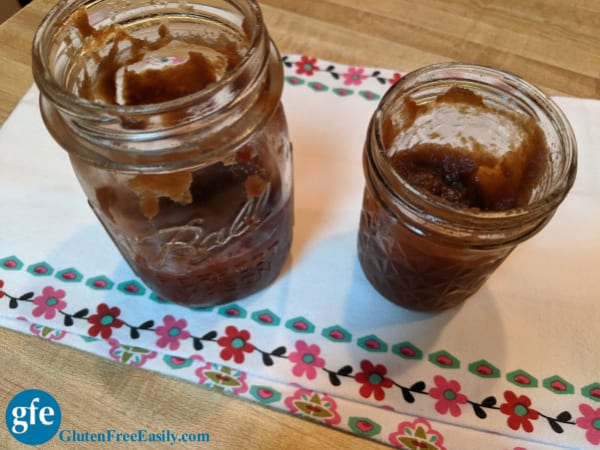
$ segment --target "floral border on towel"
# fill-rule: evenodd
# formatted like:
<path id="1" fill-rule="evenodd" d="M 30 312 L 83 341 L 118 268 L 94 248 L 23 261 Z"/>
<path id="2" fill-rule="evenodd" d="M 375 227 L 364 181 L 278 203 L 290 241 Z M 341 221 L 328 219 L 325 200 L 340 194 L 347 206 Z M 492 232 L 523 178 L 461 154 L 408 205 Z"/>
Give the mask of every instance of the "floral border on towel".
<path id="1" fill-rule="evenodd" d="M 283 56 L 282 60 L 286 71 L 285 81 L 291 86 L 306 86 L 317 92 L 330 92 L 339 97 L 358 95 L 368 101 L 378 101 L 381 97 L 381 93 L 365 88 L 367 80 L 375 80 L 378 84 L 379 90 L 388 88 L 402 78 L 402 73 L 385 70 L 351 66 L 341 66 L 312 57 L 302 55 L 295 59 L 289 56 Z M 311 79 L 317 73 L 326 73 L 332 78 L 333 86 Z"/>
<path id="2" fill-rule="evenodd" d="M 19 318 L 33 335 L 53 341 L 75 341 L 106 346 L 103 352 L 96 352 L 121 363 L 163 371 L 192 371 L 195 381 L 214 389 L 251 399 L 327 425 L 338 427 L 364 437 L 374 438 L 402 449 L 426 448 L 432 450 L 448 449 L 448 437 L 441 432 L 442 426 L 468 416 L 481 420 L 493 419 L 503 424 L 509 434 L 515 432 L 525 437 L 545 426 L 558 435 L 566 432 L 579 433 L 592 445 L 600 445 L 600 407 L 588 402 L 562 410 L 550 411 L 537 409 L 534 397 L 512 388 L 476 398 L 445 370 L 459 367 L 462 363 L 448 351 L 441 350 L 424 355 L 421 349 L 407 341 L 390 345 L 375 335 L 356 337 L 339 325 L 333 325 L 320 330 L 320 335 L 331 342 L 345 343 L 352 342 L 367 352 L 392 353 L 405 360 L 427 360 L 442 370 L 424 379 L 404 380 L 392 375 L 389 364 L 380 364 L 367 357 L 354 364 L 332 366 L 322 354 L 319 345 L 312 342 L 319 330 L 305 317 L 296 317 L 284 321 L 270 310 L 249 312 L 236 303 L 216 308 L 194 308 L 199 314 L 211 312 L 233 319 L 246 319 L 263 326 L 282 326 L 299 335 L 290 348 L 279 344 L 267 349 L 255 345 L 251 331 L 245 328 L 243 320 L 223 329 L 191 330 L 185 318 L 166 315 L 158 321 L 150 320 L 130 324 L 117 307 L 102 302 L 92 310 L 84 308 L 71 311 L 65 290 L 69 283 L 83 283 L 91 290 L 117 290 L 124 295 L 145 296 L 156 302 L 163 301 L 136 279 L 116 282 L 103 275 L 86 277 L 73 267 L 56 270 L 46 261 L 26 265 L 12 254 L 0 259 L 0 269 L 9 271 L 25 269 L 31 276 L 58 280 L 60 284 L 44 286 L 39 292 L 9 293 L 0 279 L 0 301 L 16 312 L 27 304 L 33 317 L 61 323 L 60 329 Z M 386 70 L 343 66 L 303 55 L 283 57 L 286 83 L 342 97 L 359 96 L 368 101 L 380 100 L 383 91 L 401 78 L 401 73 Z M 437 424 L 424 418 L 413 418 L 386 426 L 371 418 L 348 413 L 343 406 L 345 399 L 302 387 L 318 377 L 327 379 L 332 393 L 341 386 L 354 393 L 355 397 L 377 407 L 394 411 L 392 404 L 426 406 L 443 419 Z M 575 386 L 557 374 L 540 381 L 523 370 L 515 370 L 504 374 L 505 379 L 520 389 L 543 387 L 556 395 L 575 394 Z M 255 358 L 265 367 L 280 366 L 288 369 L 298 384 L 277 388 L 275 383 L 267 385 L 253 380 L 252 375 L 234 367 Z M 500 378 L 502 371 L 483 358 L 468 364 L 468 372 L 481 378 Z M 157 347 L 166 353 L 120 342 L 112 333 L 116 330 L 126 330 L 133 341 L 143 336 L 152 336 Z M 594 382 L 579 389 L 581 394 L 592 402 L 600 402 L 600 383 Z M 201 353 L 209 346 L 217 350 L 219 361 L 207 362 Z M 194 350 L 191 356 L 184 358 L 171 354 L 185 345 Z M 76 323 L 86 324 L 87 334 L 81 336 L 68 330 Z M 314 78 L 317 72 L 331 78 L 331 83 L 325 83 Z"/>
<path id="3" fill-rule="evenodd" d="M 457 418 L 469 411 L 482 421 L 492 415 L 504 414 L 506 426 L 511 430 L 531 433 L 544 422 L 557 434 L 563 433 L 566 427 L 576 426 L 585 431 L 588 442 L 595 445 L 600 444 L 600 409 L 583 402 L 579 406 L 579 417 L 574 417 L 573 412 L 567 410 L 549 413 L 537 409 L 529 396 L 506 389 L 501 396 L 492 394 L 476 400 L 463 389 L 459 381 L 437 373 L 429 380 L 401 380 L 391 376 L 387 365 L 375 363 L 368 359 L 361 360 L 358 367 L 349 364 L 332 368 L 322 356 L 320 346 L 301 339 L 296 340 L 292 350 L 280 345 L 270 349 L 260 348 L 252 342 L 252 333 L 248 330 L 228 324 L 224 330 L 191 330 L 186 319 L 165 315 L 160 323 L 150 320 L 133 324 L 123 317 L 119 308 L 105 303 L 98 304 L 94 312 L 86 308 L 75 311 L 70 309 L 65 290 L 46 285 L 39 293 L 29 292 L 18 295 L 11 294 L 4 287 L 4 281 L 0 279 L 0 300 L 8 301 L 8 309 L 17 310 L 22 304 L 32 304 L 31 316 L 48 320 L 61 318 L 65 329 L 73 326 L 76 321 L 87 322 L 87 339 L 94 340 L 102 339 L 111 346 L 110 358 L 142 367 L 148 359 L 156 357 L 156 352 L 129 345 L 121 345 L 113 336 L 114 330 L 122 328 L 128 329 L 131 340 L 138 339 L 143 332 L 154 336 L 156 346 L 167 351 L 176 351 L 183 345 L 192 345 L 196 353 L 189 358 L 181 359 L 182 364 L 196 360 L 204 361 L 201 351 L 208 345 L 217 347 L 221 361 L 204 365 L 196 371 L 200 383 L 221 389 L 227 388 L 236 395 L 247 390 L 244 380 L 246 375 L 242 370 L 230 368 L 228 364 L 243 364 L 248 358 L 260 358 L 264 366 L 286 363 L 295 379 L 312 381 L 320 374 L 325 374 L 333 388 L 349 383 L 360 398 L 379 405 L 424 402 L 433 402 L 433 409 L 441 416 Z M 286 398 L 284 402 L 289 411 L 296 414 L 305 414 L 328 425 L 338 425 L 341 419 L 335 411 L 335 400 L 325 394 L 320 395 L 305 389 L 299 389 L 293 397 Z M 65 332 L 32 323 L 30 333 L 52 340 L 61 340 Z M 402 428 L 389 435 L 389 443 L 400 446 L 407 444 L 402 439 Z M 435 435 L 437 444 L 430 448 L 443 450 L 441 435 Z M 425 439 L 427 435 L 424 422 L 419 436 Z"/>
<path id="4" fill-rule="evenodd" d="M 409 341 L 398 342 L 391 345 L 374 334 L 354 338 L 351 332 L 338 325 L 331 325 L 320 330 L 320 335 L 332 343 L 348 343 L 354 341 L 355 345 L 370 353 L 391 353 L 406 361 L 421 361 L 425 360 L 441 369 L 457 369 L 463 363 L 449 351 L 442 349 L 425 354 L 418 346 Z M 39 262 L 26 266 L 17 256 L 0 257 L 0 269 L 12 271 L 25 270 L 33 277 L 52 277 L 66 284 L 83 283 L 92 290 L 106 290 L 115 289 L 126 296 L 146 296 L 156 302 L 165 303 L 138 280 L 127 280 L 117 283 L 102 275 L 87 278 L 74 267 L 56 270 L 47 262 Z M 311 321 L 304 317 L 295 317 L 284 321 L 273 312 L 265 309 L 251 312 L 235 303 L 219 307 L 190 308 L 198 313 L 215 313 L 231 319 L 251 319 L 254 323 L 267 327 L 275 327 L 282 326 L 295 333 L 306 336 L 314 335 L 319 331 Z M 575 386 L 562 376 L 555 374 L 542 380 L 522 369 L 518 369 L 504 372 L 505 379 L 516 387 L 529 389 L 542 387 L 556 395 L 573 395 L 576 391 Z M 502 370 L 486 359 L 467 362 L 467 369 L 470 374 L 482 379 L 499 379 L 502 375 Z M 593 401 L 600 402 L 600 383 L 595 381 L 580 388 L 581 395 Z M 126 324 L 130 329 L 131 338 L 135 339 L 140 332 L 155 325 L 153 321 L 149 320 L 135 326 Z M 70 314 L 61 311 L 59 302 L 54 309 L 64 315 L 65 325 L 80 317 L 81 311 Z M 55 318 L 52 309 L 48 309 L 46 319 Z M 196 338 L 193 346 L 200 346 L 202 341 Z M 179 340 L 190 337 L 184 335 L 179 336 Z M 42 312 L 39 306 L 35 311 Z"/>

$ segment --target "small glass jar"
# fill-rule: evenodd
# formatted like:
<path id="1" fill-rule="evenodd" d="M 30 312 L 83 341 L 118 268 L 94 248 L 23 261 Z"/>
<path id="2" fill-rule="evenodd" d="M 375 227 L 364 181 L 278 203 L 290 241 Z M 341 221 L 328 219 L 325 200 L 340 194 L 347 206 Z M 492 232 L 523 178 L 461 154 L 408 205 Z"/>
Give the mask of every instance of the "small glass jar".
<path id="1" fill-rule="evenodd" d="M 282 104 L 283 72 L 280 57 L 267 32 L 257 3 L 252 0 L 123 1 L 97 0 L 71 0 L 58 2 L 41 24 L 33 45 L 33 74 L 41 92 L 40 105 L 45 124 L 58 143 L 68 151 L 72 166 L 88 199 L 89 204 L 131 267 L 162 299 L 185 305 L 204 306 L 228 302 L 248 295 L 268 285 L 276 278 L 287 258 L 291 244 L 293 215 L 291 148 Z"/>
<path id="2" fill-rule="evenodd" d="M 454 63 L 444 63 L 423 68 L 407 75 L 391 88 L 382 99 L 370 122 L 364 149 L 364 171 L 366 179 L 358 240 L 359 259 L 367 279 L 387 299 L 406 308 L 419 311 L 439 311 L 459 304 L 476 292 L 517 245 L 540 231 L 551 218 L 573 184 L 576 172 L 576 141 L 566 118 L 555 104 L 539 90 L 518 77 L 492 68 Z"/>

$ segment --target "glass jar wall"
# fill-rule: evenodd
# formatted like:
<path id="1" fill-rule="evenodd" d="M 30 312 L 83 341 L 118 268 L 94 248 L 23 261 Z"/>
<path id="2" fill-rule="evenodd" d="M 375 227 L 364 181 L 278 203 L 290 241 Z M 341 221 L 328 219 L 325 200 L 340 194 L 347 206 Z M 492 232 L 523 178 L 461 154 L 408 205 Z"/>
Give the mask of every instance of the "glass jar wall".
<path id="1" fill-rule="evenodd" d="M 516 76 L 490 68 L 464 64 L 450 63 L 425 67 L 404 77 L 383 97 L 371 120 L 364 149 L 364 168 L 366 180 L 358 243 L 359 260 L 367 278 L 384 297 L 401 306 L 418 311 L 437 311 L 457 305 L 476 292 L 517 245 L 540 231 L 551 218 L 573 184 L 576 171 L 576 145 L 573 133 L 565 117 L 553 102 L 536 88 Z"/>
<path id="2" fill-rule="evenodd" d="M 40 104 L 45 124 L 58 143 L 69 153 L 71 163 L 93 210 L 133 270 L 162 298 L 180 304 L 198 306 L 218 304 L 244 297 L 268 285 L 276 278 L 286 259 L 291 245 L 293 216 L 291 147 L 281 100 L 283 73 L 279 55 L 267 32 L 257 3 L 251 0 L 192 0 L 184 2 L 130 0 L 126 2 L 73 0 L 59 2 L 40 26 L 33 45 L 33 74 L 41 93 Z"/>

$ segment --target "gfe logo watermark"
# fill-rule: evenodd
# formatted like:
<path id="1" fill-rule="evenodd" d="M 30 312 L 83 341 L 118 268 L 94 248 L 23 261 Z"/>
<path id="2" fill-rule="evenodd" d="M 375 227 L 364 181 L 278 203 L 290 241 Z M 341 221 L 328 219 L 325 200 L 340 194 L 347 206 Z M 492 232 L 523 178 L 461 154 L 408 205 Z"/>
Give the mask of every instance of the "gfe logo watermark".
<path id="1" fill-rule="evenodd" d="M 9 431 L 13 437 L 21 443 L 34 446 L 45 443 L 53 438 L 60 428 L 62 415 L 58 402 L 48 393 L 44 391 L 36 389 L 30 389 L 18 393 L 9 403 L 6 409 L 5 416 L 5 422 Z"/>

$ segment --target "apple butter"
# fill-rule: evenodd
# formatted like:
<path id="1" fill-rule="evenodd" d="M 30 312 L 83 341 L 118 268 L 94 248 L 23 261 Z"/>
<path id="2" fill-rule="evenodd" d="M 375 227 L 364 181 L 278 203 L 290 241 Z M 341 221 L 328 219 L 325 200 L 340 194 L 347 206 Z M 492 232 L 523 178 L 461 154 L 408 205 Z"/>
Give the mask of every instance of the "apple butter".
<path id="1" fill-rule="evenodd" d="M 409 309 L 424 311 L 437 311 L 457 305 L 477 291 L 517 244 L 541 230 L 553 214 L 574 181 L 576 165 L 576 147 L 569 124 L 553 102 L 528 83 L 495 69 L 459 64 L 441 64 L 422 69 L 406 76 L 385 95 L 371 121 L 364 150 L 364 164 L 366 180 L 358 240 L 359 259 L 367 279 L 387 299 Z"/>
<path id="2" fill-rule="evenodd" d="M 412 105 L 406 108 L 411 110 L 411 120 L 430 114 L 432 109 L 444 105 L 446 114 L 456 114 L 459 121 L 467 121 L 469 116 L 497 114 L 500 119 L 499 123 L 510 122 L 512 137 L 517 137 L 516 142 L 507 141 L 505 149 L 488 149 L 478 141 L 467 142 L 462 135 L 459 141 L 462 145 L 432 142 L 420 142 L 407 149 L 398 150 L 390 156 L 390 163 L 401 178 L 424 194 L 433 196 L 457 208 L 474 208 L 483 211 L 500 211 L 526 206 L 533 190 L 540 180 L 549 161 L 549 153 L 543 132 L 532 118 L 485 105 L 481 96 L 464 88 L 453 87 L 430 102 L 420 106 Z M 398 131 L 393 129 L 386 131 L 386 137 L 391 140 Z M 394 147 L 393 139 L 385 146 Z"/>
<path id="3" fill-rule="evenodd" d="M 69 152 L 71 163 L 94 212 L 134 271 L 163 299 L 184 305 L 203 306 L 228 302 L 248 295 L 270 284 L 282 269 L 291 246 L 293 214 L 291 152 L 284 111 L 280 102 L 283 80 L 280 58 L 264 27 L 258 6 L 253 0 L 232 3 L 191 1 L 175 5 L 132 1 L 126 5 L 104 0 L 87 4 L 82 0 L 68 0 L 57 5 L 42 24 L 34 41 L 34 73 L 41 92 L 41 108 L 46 125 L 57 141 Z"/>

